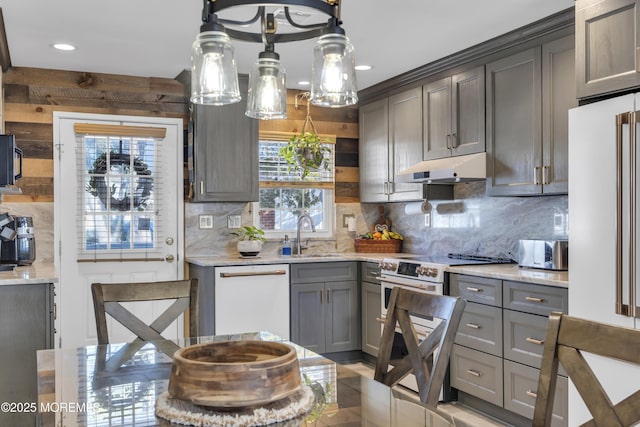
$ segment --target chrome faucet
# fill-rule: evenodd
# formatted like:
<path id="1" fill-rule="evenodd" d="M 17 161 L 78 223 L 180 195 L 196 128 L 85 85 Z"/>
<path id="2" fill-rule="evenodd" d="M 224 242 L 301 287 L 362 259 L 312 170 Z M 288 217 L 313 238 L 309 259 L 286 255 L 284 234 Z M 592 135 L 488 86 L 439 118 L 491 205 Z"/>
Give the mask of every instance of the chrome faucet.
<path id="1" fill-rule="evenodd" d="M 302 223 L 305 222 L 311 226 L 312 232 L 315 232 L 315 226 L 312 219 L 308 213 L 304 213 L 298 217 L 297 226 L 297 239 L 296 241 L 297 255 L 301 255 L 301 250 L 306 248 L 301 246 L 301 240 L 300 231 Z"/>

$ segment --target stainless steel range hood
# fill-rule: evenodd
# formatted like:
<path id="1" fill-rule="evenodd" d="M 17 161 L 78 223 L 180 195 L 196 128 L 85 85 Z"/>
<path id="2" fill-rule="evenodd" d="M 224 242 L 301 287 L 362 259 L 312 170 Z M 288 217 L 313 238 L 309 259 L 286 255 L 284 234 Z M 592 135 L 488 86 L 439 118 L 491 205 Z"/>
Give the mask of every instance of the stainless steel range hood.
<path id="1" fill-rule="evenodd" d="M 396 174 L 404 177 L 404 179 L 399 177 L 402 181 L 413 182 L 421 182 L 437 184 L 445 184 L 461 182 L 482 180 L 486 179 L 486 152 L 474 154 L 433 160 L 422 161 Z"/>

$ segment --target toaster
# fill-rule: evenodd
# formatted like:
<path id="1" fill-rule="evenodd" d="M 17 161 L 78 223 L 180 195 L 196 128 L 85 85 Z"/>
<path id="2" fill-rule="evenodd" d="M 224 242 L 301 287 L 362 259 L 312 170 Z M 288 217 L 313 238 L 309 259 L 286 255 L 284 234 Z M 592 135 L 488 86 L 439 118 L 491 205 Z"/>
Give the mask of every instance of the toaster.
<path id="1" fill-rule="evenodd" d="M 553 270 L 568 270 L 568 240 L 519 240 L 518 263 L 520 267 L 526 267 Z"/>

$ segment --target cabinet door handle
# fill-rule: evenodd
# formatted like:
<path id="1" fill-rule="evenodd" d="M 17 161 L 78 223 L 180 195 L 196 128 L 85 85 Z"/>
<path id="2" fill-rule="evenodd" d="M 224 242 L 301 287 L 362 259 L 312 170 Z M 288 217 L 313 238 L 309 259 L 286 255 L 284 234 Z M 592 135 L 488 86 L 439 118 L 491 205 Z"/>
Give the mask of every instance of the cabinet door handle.
<path id="1" fill-rule="evenodd" d="M 227 273 L 223 272 L 219 273 L 221 278 L 246 277 L 257 276 L 282 275 L 286 275 L 286 270 L 272 270 L 270 271 L 257 271 L 259 272 L 251 271 L 229 272 Z"/>
<path id="2" fill-rule="evenodd" d="M 472 323 L 466 323 L 466 326 L 470 328 L 477 329 L 481 329 L 481 325 L 476 324 Z"/>
<path id="3" fill-rule="evenodd" d="M 452 133 L 451 136 L 452 141 L 451 144 L 451 148 L 457 148 L 458 146 L 457 136 L 456 133 Z"/>
<path id="4" fill-rule="evenodd" d="M 331 304 L 332 289 L 330 288 L 328 288 L 327 291 L 327 304 Z"/>
<path id="5" fill-rule="evenodd" d="M 395 193 L 395 182 L 391 181 L 390 183 L 389 181 L 389 188 L 388 186 L 389 192 L 388 194 L 392 194 Z"/>
<path id="6" fill-rule="evenodd" d="M 381 317 L 377 317 L 375 318 L 376 322 L 383 324 L 386 322 L 386 319 Z"/>
<path id="7" fill-rule="evenodd" d="M 530 337 L 528 337 L 527 336 L 526 341 L 537 345 L 542 345 L 544 344 L 544 340 L 541 340 Z"/>
<path id="8" fill-rule="evenodd" d="M 537 393 L 531 390 L 527 390 L 526 393 L 526 395 L 535 399 L 536 397 L 537 399 Z"/>
<path id="9" fill-rule="evenodd" d="M 200 194 L 204 194 L 204 181 L 200 181 Z"/>
<path id="10" fill-rule="evenodd" d="M 446 137 L 446 147 L 447 149 L 451 149 L 452 148 L 451 145 L 450 140 L 451 134 L 447 134 Z"/>
<path id="11" fill-rule="evenodd" d="M 530 302 L 541 303 L 545 301 L 545 299 L 543 298 L 528 296 L 524 298 L 526 299 L 525 300 Z"/>
<path id="12" fill-rule="evenodd" d="M 470 369 L 466 371 L 467 373 L 476 377 L 481 377 L 481 373 L 475 370 Z"/>
<path id="13" fill-rule="evenodd" d="M 541 167 L 539 166 L 535 166 L 533 170 L 533 181 L 534 185 L 540 185 L 541 181 L 539 177 L 540 175 Z"/>
<path id="14" fill-rule="evenodd" d="M 466 289 L 471 292 L 474 292 L 479 293 L 477 292 L 482 292 L 482 289 L 473 287 L 467 287 Z"/>
<path id="15" fill-rule="evenodd" d="M 544 167 L 543 165 L 543 185 L 547 185 L 551 183 L 550 171 L 551 169 L 549 165 L 545 165 Z"/>

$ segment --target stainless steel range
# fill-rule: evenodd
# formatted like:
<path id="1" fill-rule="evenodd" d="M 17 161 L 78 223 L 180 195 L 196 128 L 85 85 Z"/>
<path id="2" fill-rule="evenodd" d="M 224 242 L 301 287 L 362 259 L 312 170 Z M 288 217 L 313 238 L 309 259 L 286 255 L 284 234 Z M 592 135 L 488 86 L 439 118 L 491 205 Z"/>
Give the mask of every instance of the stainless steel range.
<path id="1" fill-rule="evenodd" d="M 514 263 L 515 261 L 508 258 L 491 257 L 463 254 L 450 254 L 446 256 L 436 256 L 409 258 L 386 258 L 381 261 L 380 266 L 381 294 L 381 320 L 383 324 L 386 317 L 391 291 L 396 286 L 413 290 L 418 292 L 445 295 L 449 294 L 447 277 L 445 271 L 448 266 L 457 265 L 489 264 L 504 263 Z M 417 335 L 423 340 L 437 324 L 438 319 L 416 317 L 412 316 L 413 321 Z M 405 344 L 398 328 L 392 351 L 392 360 L 395 356 L 399 357 L 407 354 Z M 400 384 L 417 391 L 417 386 L 414 375 L 409 375 Z M 441 399 L 448 400 L 448 384 L 445 384 Z"/>

